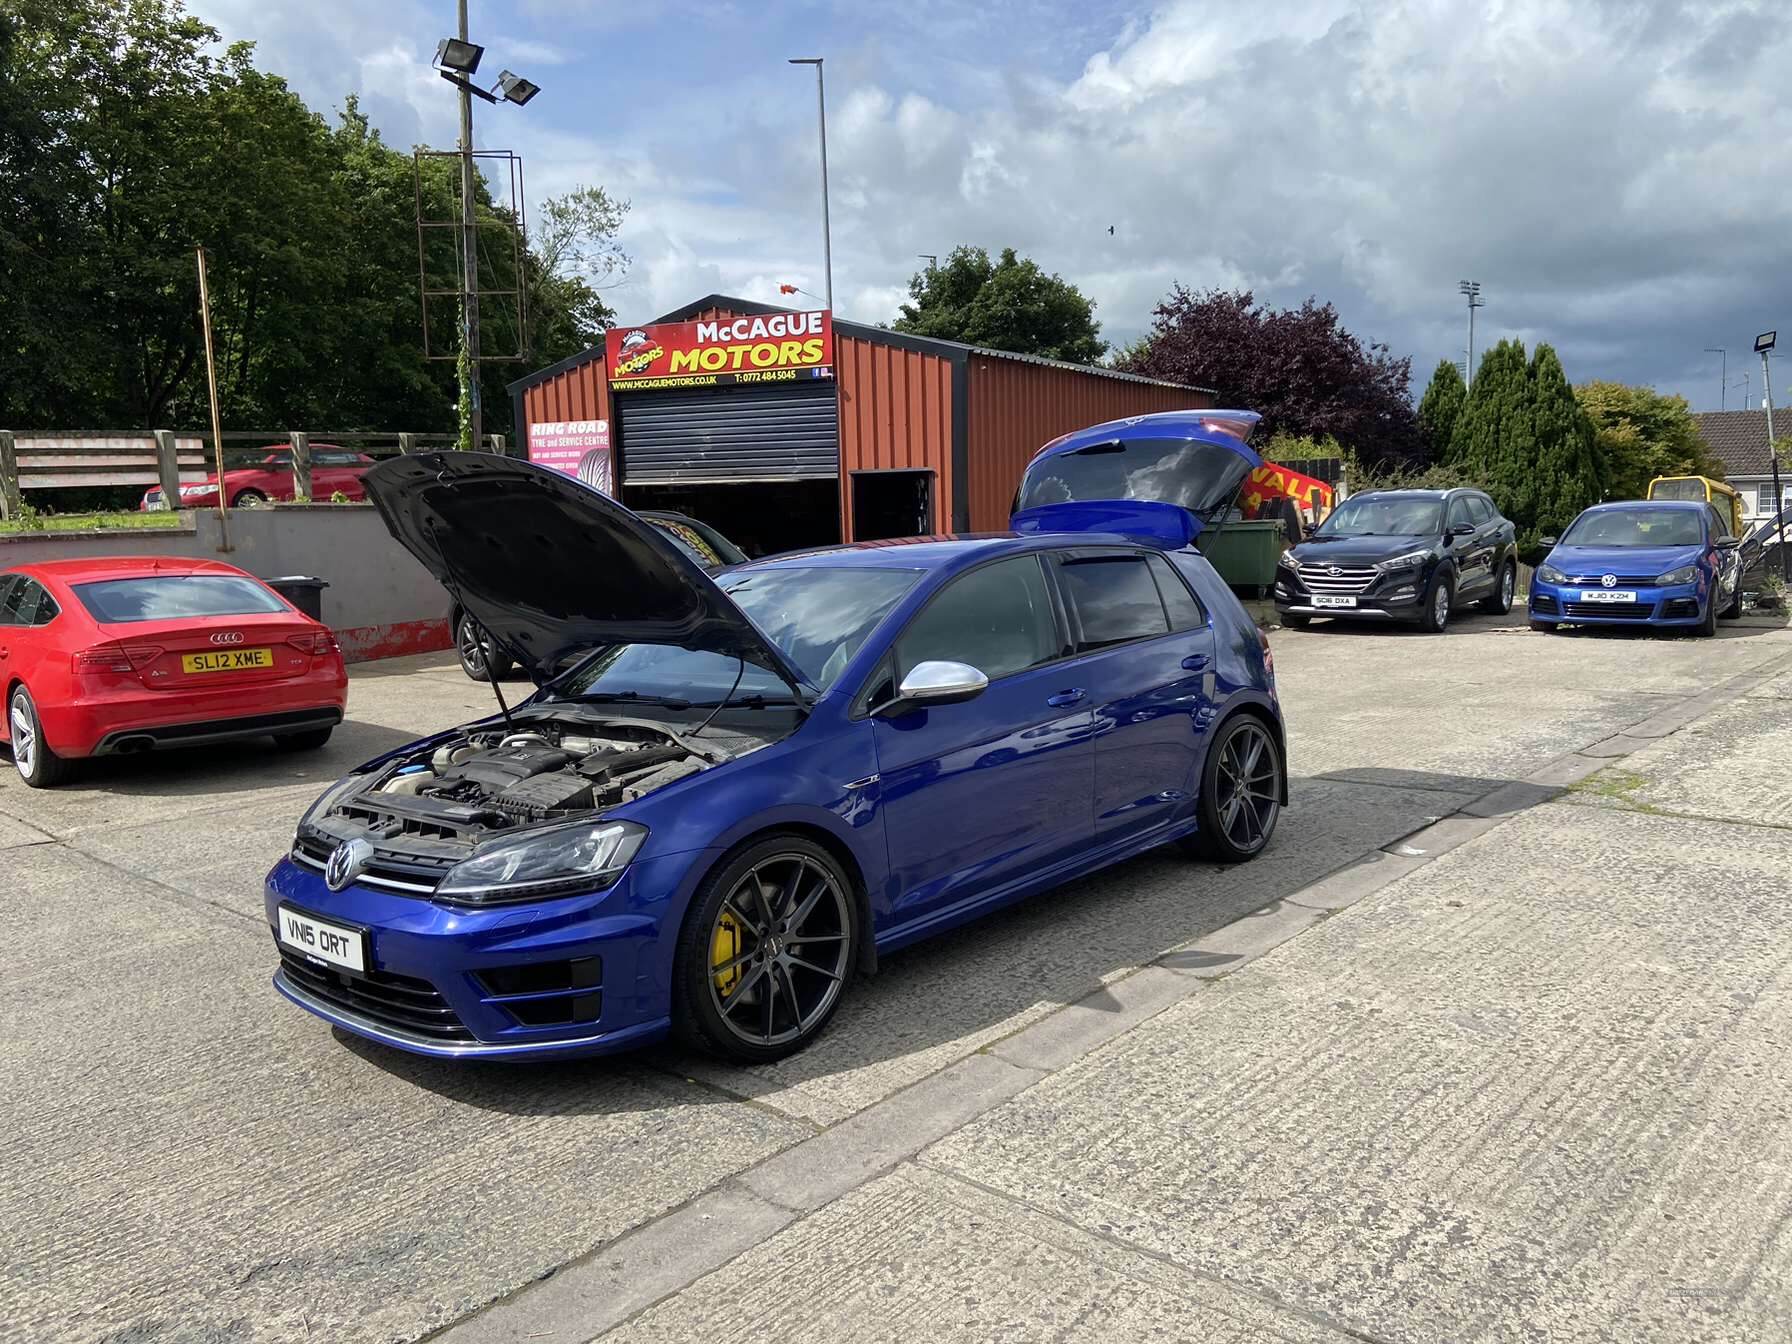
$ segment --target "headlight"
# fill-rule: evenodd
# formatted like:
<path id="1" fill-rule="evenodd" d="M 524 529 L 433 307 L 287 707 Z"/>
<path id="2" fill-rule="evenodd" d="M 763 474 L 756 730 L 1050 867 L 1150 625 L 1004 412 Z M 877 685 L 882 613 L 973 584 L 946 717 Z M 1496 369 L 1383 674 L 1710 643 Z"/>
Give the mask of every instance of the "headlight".
<path id="1" fill-rule="evenodd" d="M 1433 557 L 1430 550 L 1418 550 L 1376 563 L 1374 567 L 1379 571 L 1387 572 L 1419 567 Z"/>
<path id="2" fill-rule="evenodd" d="M 1546 583 L 1558 585 L 1565 584 L 1569 581 L 1565 573 L 1548 564 L 1544 564 L 1536 572 L 1536 577 Z"/>
<path id="3" fill-rule="evenodd" d="M 1278 566 L 1293 571 L 1298 571 L 1299 562 L 1293 555 L 1291 551 L 1283 551 L 1278 558 Z"/>
<path id="4" fill-rule="evenodd" d="M 596 824 L 582 822 L 491 845 L 455 867 L 437 889 L 437 897 L 470 904 L 485 904 L 534 899 L 599 889 L 614 882 L 632 859 L 649 832 L 635 823 L 616 821 Z"/>
<path id="5" fill-rule="evenodd" d="M 184 485 L 180 487 L 180 495 L 184 498 L 215 492 L 216 487 L 209 483 Z"/>
<path id="6" fill-rule="evenodd" d="M 1658 582 L 1661 586 L 1671 586 L 1689 584 L 1696 581 L 1698 574 L 1697 565 L 1689 564 L 1660 575 Z"/>

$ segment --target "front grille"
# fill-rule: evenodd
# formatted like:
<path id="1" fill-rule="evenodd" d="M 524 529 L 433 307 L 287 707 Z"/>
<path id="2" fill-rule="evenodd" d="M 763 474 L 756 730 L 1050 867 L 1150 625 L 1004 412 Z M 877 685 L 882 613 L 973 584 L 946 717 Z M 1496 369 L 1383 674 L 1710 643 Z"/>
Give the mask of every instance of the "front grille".
<path id="1" fill-rule="evenodd" d="M 486 1001 L 503 1009 L 522 1027 L 545 1027 L 597 1022 L 602 1014 L 602 960 L 598 955 L 579 958 L 480 969 L 475 975 L 488 996 Z"/>
<path id="2" fill-rule="evenodd" d="M 1613 587 L 1623 588 L 1652 587 L 1658 583 L 1658 575 L 1614 575 Z M 1567 579 L 1567 584 L 1583 587 L 1597 587 L 1604 586 L 1604 572 L 1595 574 L 1579 575 L 1570 575 Z"/>
<path id="3" fill-rule="evenodd" d="M 376 847 L 373 859 L 356 880 L 356 884 L 417 895 L 432 894 L 453 864 L 450 860 L 396 853 Z M 316 836 L 302 835 L 295 839 L 291 854 L 295 862 L 319 872 L 324 870 L 335 847 L 330 841 Z"/>
<path id="4" fill-rule="evenodd" d="M 1571 618 L 1608 618 L 1642 620 L 1650 619 L 1654 614 L 1654 603 L 1597 603 L 1569 602 L 1565 604 L 1565 615 Z"/>
<path id="5" fill-rule="evenodd" d="M 424 980 L 382 971 L 354 974 L 319 966 L 278 943 L 283 974 L 291 984 L 330 1005 L 391 1028 L 445 1042 L 473 1041 L 474 1037 L 432 984 Z"/>
<path id="6" fill-rule="evenodd" d="M 1303 584 L 1311 592 L 1329 594 L 1359 594 L 1367 590 L 1379 576 L 1378 571 L 1371 567 L 1347 566 L 1302 562 L 1297 571 Z"/>

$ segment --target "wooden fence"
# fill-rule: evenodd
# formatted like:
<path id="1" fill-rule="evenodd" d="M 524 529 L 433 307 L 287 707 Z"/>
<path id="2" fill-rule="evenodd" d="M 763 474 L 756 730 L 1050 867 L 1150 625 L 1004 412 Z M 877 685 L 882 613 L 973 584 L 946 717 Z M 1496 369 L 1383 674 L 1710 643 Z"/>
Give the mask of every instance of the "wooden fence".
<path id="1" fill-rule="evenodd" d="M 18 518 L 24 491 L 101 487 L 160 486 L 164 503 L 178 500 L 180 485 L 202 483 L 213 477 L 216 462 L 211 434 L 168 431 L 0 431 L 0 517 Z M 310 499 L 312 451 L 335 447 L 380 458 L 418 450 L 454 447 L 457 436 L 438 433 L 407 433 L 279 431 L 228 431 L 222 435 L 226 471 L 262 462 L 272 453 L 288 455 L 296 499 Z M 506 450 L 505 435 L 488 435 L 487 448 L 502 455 Z"/>

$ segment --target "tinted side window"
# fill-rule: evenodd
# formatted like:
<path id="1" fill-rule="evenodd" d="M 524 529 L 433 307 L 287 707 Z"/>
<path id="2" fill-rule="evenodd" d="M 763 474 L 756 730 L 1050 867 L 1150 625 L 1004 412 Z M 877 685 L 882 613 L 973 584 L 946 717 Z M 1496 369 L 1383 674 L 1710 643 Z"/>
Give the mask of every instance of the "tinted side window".
<path id="1" fill-rule="evenodd" d="M 1486 498 L 1479 496 L 1469 496 L 1468 501 L 1471 520 L 1480 525 L 1485 525 L 1492 522 L 1497 515 L 1490 502 Z"/>
<path id="2" fill-rule="evenodd" d="M 922 661 L 943 660 L 968 663 L 993 681 L 1048 661 L 1058 654 L 1059 638 L 1048 592 L 1038 559 L 1029 555 L 986 565 L 960 577 L 935 596 L 898 639 L 896 647 L 898 681 Z"/>
<path id="3" fill-rule="evenodd" d="M 28 578 L 21 580 L 7 601 L 10 624 L 28 626 L 45 624 L 57 614 L 55 604 L 41 585 Z"/>
<path id="4" fill-rule="evenodd" d="M 17 575 L 0 575 L 0 626 L 17 624 L 14 603 L 15 590 L 23 581 L 22 577 Z"/>
<path id="5" fill-rule="evenodd" d="M 1179 631 L 1203 627 L 1206 623 L 1206 614 L 1186 584 L 1165 557 L 1154 555 L 1149 557 L 1149 564 L 1158 586 L 1172 630 Z"/>
<path id="6" fill-rule="evenodd" d="M 1459 496 L 1451 500 L 1446 521 L 1446 529 L 1473 521 L 1469 508 L 1469 497 Z"/>
<path id="7" fill-rule="evenodd" d="M 1708 506 L 1709 521 L 1711 530 L 1710 536 L 1714 541 L 1728 537 L 1730 533 L 1729 526 L 1719 509 L 1714 506 Z"/>
<path id="8" fill-rule="evenodd" d="M 1082 633 L 1078 652 L 1168 633 L 1169 627 L 1163 603 L 1144 556 L 1120 555 L 1070 559 L 1061 568 L 1067 594 L 1077 613 Z"/>

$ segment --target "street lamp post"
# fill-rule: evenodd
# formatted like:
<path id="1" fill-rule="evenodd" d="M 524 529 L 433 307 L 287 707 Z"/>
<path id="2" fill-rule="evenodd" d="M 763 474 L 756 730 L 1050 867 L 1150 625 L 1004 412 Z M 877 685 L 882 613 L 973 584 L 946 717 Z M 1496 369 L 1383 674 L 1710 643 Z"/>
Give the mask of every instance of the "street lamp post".
<path id="1" fill-rule="evenodd" d="M 1477 308 L 1485 305 L 1479 297 L 1481 285 L 1478 281 L 1464 280 L 1459 283 L 1459 292 L 1466 297 L 1468 312 L 1468 331 L 1465 367 L 1466 372 L 1465 383 L 1473 382 L 1474 315 Z"/>
<path id="2" fill-rule="evenodd" d="M 823 237 L 824 245 L 824 274 L 827 306 L 831 313 L 834 307 L 831 264 L 831 231 L 829 219 L 829 199 L 826 139 L 825 88 L 823 69 L 824 58 L 790 58 L 789 63 L 797 65 L 813 65 L 817 75 L 819 136 L 820 152 Z"/>
<path id="3" fill-rule="evenodd" d="M 1768 448 L 1773 478 L 1774 502 L 1772 514 L 1781 557 L 1782 579 L 1792 586 L 1792 556 L 1786 544 L 1781 517 L 1784 505 L 1774 431 L 1769 356 L 1776 342 L 1776 331 L 1770 331 L 1757 336 L 1754 349 L 1761 355 L 1763 372 Z"/>
<path id="4" fill-rule="evenodd" d="M 1727 410 L 1727 350 L 1722 347 L 1705 347 L 1704 353 L 1720 353 L 1720 410 Z"/>

